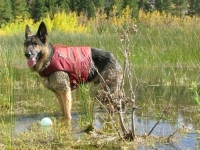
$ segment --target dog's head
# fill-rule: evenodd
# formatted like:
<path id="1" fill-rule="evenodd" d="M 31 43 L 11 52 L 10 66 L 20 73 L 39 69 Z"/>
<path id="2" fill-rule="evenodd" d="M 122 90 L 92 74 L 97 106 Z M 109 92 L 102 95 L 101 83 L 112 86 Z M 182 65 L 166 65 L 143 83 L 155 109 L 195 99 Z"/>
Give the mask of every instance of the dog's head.
<path id="1" fill-rule="evenodd" d="M 24 52 L 24 54 L 27 59 L 27 63 L 30 68 L 34 71 L 38 71 L 37 67 L 36 66 L 37 62 L 39 62 L 41 58 L 42 59 L 46 52 L 47 42 L 47 35 L 48 35 L 46 26 L 43 21 L 41 23 L 36 34 L 32 34 L 32 33 L 28 25 L 26 25 L 25 32 Z"/>

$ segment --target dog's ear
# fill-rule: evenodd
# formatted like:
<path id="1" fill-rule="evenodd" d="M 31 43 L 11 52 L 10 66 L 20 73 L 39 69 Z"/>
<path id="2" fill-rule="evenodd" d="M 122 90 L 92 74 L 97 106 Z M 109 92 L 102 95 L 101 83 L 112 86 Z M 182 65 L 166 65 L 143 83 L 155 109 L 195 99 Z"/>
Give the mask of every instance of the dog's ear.
<path id="1" fill-rule="evenodd" d="M 26 38 L 31 35 L 32 35 L 32 31 L 31 33 L 30 29 L 28 25 L 26 25 L 25 32 L 25 38 Z"/>
<path id="2" fill-rule="evenodd" d="M 41 22 L 40 26 L 39 27 L 36 35 L 38 36 L 40 40 L 44 43 L 46 42 L 47 35 L 48 35 L 46 26 L 44 22 Z"/>

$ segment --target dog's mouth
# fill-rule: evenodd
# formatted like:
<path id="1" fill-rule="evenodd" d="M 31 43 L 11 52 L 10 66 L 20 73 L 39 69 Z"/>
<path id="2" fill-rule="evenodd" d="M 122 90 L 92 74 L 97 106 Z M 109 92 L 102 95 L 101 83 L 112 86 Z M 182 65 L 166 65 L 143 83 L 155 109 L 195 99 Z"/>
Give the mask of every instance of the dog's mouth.
<path id="1" fill-rule="evenodd" d="M 36 63 L 37 61 L 36 57 L 32 57 L 34 58 L 29 58 L 27 59 L 27 63 L 29 67 L 33 67 Z"/>
<path id="2" fill-rule="evenodd" d="M 30 67 L 34 67 L 32 66 L 36 65 L 37 62 L 41 56 L 41 53 L 36 51 L 32 52 L 29 52 L 29 51 L 25 53 L 25 57 L 27 58 L 27 65 Z"/>

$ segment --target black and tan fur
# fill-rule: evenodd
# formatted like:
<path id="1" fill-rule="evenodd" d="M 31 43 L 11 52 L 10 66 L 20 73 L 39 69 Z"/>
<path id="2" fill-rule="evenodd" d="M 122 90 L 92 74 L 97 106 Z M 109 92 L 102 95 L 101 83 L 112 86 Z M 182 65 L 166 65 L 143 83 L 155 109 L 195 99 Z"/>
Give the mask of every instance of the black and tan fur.
<path id="1" fill-rule="evenodd" d="M 104 90 L 109 90 L 105 87 L 108 86 L 111 93 L 115 93 L 119 91 L 117 91 L 117 86 L 121 83 L 123 71 L 122 68 L 114 56 L 109 52 L 99 49 L 91 48 L 92 57 L 91 62 L 91 66 L 88 77 L 87 82 L 99 83 Z M 49 65 L 54 52 L 54 49 L 51 43 L 48 42 L 47 37 L 47 29 L 43 21 L 41 23 L 36 34 L 32 34 L 27 24 L 25 31 L 24 54 L 27 59 L 27 62 L 30 58 L 36 61 L 34 63 L 30 68 L 32 71 L 39 72 L 45 69 Z M 62 111 L 64 115 L 67 120 L 71 120 L 71 114 L 72 100 L 71 91 L 68 73 L 61 71 L 56 71 L 48 76 L 43 78 L 43 82 L 44 86 L 53 92 L 57 98 L 60 104 Z"/>

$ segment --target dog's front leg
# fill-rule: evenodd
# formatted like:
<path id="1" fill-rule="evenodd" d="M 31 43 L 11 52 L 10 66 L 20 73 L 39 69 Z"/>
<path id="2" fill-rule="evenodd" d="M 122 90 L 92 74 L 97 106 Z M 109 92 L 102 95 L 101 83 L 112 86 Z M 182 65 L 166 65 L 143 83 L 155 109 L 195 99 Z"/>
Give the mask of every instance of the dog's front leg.
<path id="1" fill-rule="evenodd" d="M 63 113 L 65 117 L 68 121 L 71 121 L 71 117 L 72 119 L 71 114 L 72 100 L 71 92 L 71 88 L 69 87 L 68 86 L 65 92 L 62 92 L 61 96 L 62 100 L 63 108 Z"/>
<path id="2" fill-rule="evenodd" d="M 54 93 L 60 104 L 61 109 L 64 115 L 64 106 L 61 95 L 62 94 Z"/>
<path id="3" fill-rule="evenodd" d="M 48 78 L 44 78 L 43 82 L 44 86 L 53 92 L 57 98 L 60 104 L 63 114 L 68 121 L 72 120 L 71 119 L 71 108 L 72 104 L 71 89 L 69 79 L 69 77 L 67 73 L 60 71 L 59 71 L 52 73 Z"/>
<path id="4" fill-rule="evenodd" d="M 65 90 L 67 91 L 58 92 L 60 93 L 55 93 L 55 95 L 59 102 L 64 116 L 68 121 L 71 121 L 71 110 L 72 102 L 71 91 L 70 87 Z"/>

